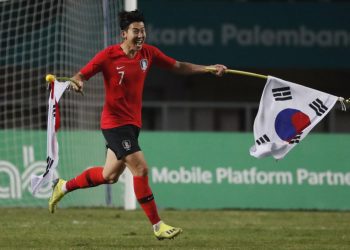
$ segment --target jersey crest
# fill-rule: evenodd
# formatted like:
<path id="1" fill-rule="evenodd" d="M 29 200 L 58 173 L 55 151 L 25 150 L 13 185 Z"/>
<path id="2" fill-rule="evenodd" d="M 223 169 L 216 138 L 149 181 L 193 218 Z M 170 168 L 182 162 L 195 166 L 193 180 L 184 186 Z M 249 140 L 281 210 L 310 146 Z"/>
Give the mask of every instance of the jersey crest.
<path id="1" fill-rule="evenodd" d="M 146 71 L 148 66 L 148 60 L 146 59 L 141 59 L 140 62 L 140 66 L 143 71 Z"/>

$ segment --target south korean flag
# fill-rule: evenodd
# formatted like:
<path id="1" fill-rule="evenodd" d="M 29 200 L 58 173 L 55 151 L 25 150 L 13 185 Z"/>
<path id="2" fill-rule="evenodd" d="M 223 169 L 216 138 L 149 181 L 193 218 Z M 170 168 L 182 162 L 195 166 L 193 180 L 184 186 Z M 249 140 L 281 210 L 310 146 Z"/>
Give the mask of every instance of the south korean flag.
<path id="1" fill-rule="evenodd" d="M 254 132 L 255 144 L 250 149 L 250 154 L 256 158 L 260 158 L 268 156 L 272 156 L 276 159 L 281 159 L 308 134 L 315 125 L 320 122 L 333 107 L 337 101 L 338 97 L 316 90 L 297 84 L 273 77 L 269 76 L 261 97 L 259 109 L 254 124 Z"/>
<path id="2" fill-rule="evenodd" d="M 64 82 L 60 82 L 56 80 L 50 84 L 50 93 L 48 101 L 48 107 L 47 130 L 47 164 L 45 172 L 40 175 L 32 174 L 31 177 L 31 189 L 34 196 L 40 197 L 40 190 L 42 189 L 55 178 L 57 178 L 56 174 L 56 169 L 58 165 L 59 157 L 59 147 L 56 133 L 60 126 L 60 122 L 59 101 L 65 91 L 68 87 L 70 83 L 69 81 Z"/>

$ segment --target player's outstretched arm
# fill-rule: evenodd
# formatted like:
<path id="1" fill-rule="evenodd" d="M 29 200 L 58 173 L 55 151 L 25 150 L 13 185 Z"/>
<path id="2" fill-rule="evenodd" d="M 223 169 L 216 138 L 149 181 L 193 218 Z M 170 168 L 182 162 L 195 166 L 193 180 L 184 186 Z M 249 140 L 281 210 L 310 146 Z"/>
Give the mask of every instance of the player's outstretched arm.
<path id="1" fill-rule="evenodd" d="M 191 74 L 199 74 L 206 73 L 208 72 L 207 67 L 215 68 L 215 71 L 209 71 L 218 76 L 222 76 L 227 68 L 225 65 L 218 64 L 207 66 L 194 64 L 186 62 L 182 62 L 176 61 L 176 63 L 174 65 L 173 72 L 180 74 L 190 75 Z"/>

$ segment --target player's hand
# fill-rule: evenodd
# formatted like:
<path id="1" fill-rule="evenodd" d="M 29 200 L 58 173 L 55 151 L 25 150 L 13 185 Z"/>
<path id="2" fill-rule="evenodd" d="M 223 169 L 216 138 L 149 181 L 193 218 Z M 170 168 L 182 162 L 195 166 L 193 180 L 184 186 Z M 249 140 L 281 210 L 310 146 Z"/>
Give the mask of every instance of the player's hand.
<path id="1" fill-rule="evenodd" d="M 76 92 L 78 92 L 82 93 L 83 91 L 83 87 L 84 83 L 83 81 L 72 78 L 70 82 L 70 88 L 72 89 Z"/>
<path id="2" fill-rule="evenodd" d="M 214 74 L 218 76 L 222 76 L 225 72 L 226 69 L 227 71 L 227 67 L 224 65 L 218 64 L 214 64 L 216 65 L 212 65 L 208 67 L 216 69 L 212 71 L 210 71 Z"/>

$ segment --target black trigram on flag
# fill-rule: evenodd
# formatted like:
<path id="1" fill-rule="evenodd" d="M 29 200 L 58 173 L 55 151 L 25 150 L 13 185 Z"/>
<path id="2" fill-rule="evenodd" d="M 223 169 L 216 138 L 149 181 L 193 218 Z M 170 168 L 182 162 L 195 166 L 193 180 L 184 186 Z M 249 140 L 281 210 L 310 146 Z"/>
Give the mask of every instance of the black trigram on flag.
<path id="1" fill-rule="evenodd" d="M 299 143 L 300 142 L 300 138 L 302 133 L 298 134 L 297 134 L 294 138 L 289 141 L 289 144 Z"/>
<path id="2" fill-rule="evenodd" d="M 270 142 L 270 140 L 266 134 L 265 134 L 258 139 L 256 141 L 257 144 L 260 145 L 267 142 Z"/>
<path id="3" fill-rule="evenodd" d="M 53 108 L 53 114 L 52 112 L 54 118 L 55 116 L 56 118 L 56 105 L 54 103 Z"/>
<path id="4" fill-rule="evenodd" d="M 54 160 L 50 157 L 48 155 L 47 160 L 47 164 L 45 174 L 44 172 L 43 177 L 45 177 L 49 172 L 54 162 Z"/>
<path id="5" fill-rule="evenodd" d="M 280 88 L 276 88 L 272 89 L 272 93 L 274 98 L 275 98 L 275 101 L 283 101 L 290 100 L 292 99 L 291 90 L 290 92 L 290 87 L 282 87 Z"/>
<path id="6" fill-rule="evenodd" d="M 317 98 L 317 99 L 308 105 L 316 112 L 317 116 L 322 116 L 328 109 L 323 103 L 320 99 Z"/>

